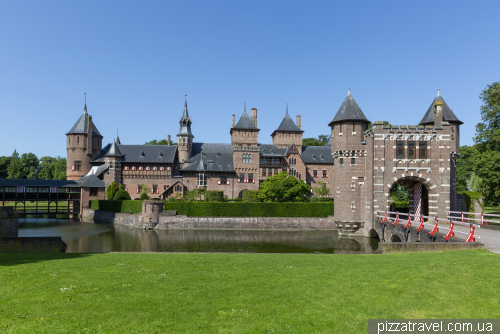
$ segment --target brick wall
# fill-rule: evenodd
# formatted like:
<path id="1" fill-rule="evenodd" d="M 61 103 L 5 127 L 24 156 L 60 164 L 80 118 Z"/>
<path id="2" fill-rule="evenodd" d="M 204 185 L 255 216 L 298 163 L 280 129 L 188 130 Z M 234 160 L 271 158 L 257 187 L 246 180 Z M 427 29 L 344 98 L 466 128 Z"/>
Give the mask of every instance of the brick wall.
<path id="1" fill-rule="evenodd" d="M 81 197 L 80 214 L 82 214 L 84 208 L 90 208 L 90 201 L 93 200 L 97 199 L 104 200 L 106 195 L 105 193 L 105 189 L 103 188 L 95 188 L 96 191 L 97 189 L 97 194 L 95 195 L 91 195 L 91 189 L 94 189 L 93 188 L 92 188 L 85 187 L 81 188 Z"/>
<path id="2" fill-rule="evenodd" d="M 302 145 L 302 139 L 303 135 L 302 132 L 286 131 L 276 131 L 272 137 L 272 143 L 277 146 L 282 148 L 286 148 L 293 144 L 297 145 L 299 150 L 300 151 L 301 151 Z"/>

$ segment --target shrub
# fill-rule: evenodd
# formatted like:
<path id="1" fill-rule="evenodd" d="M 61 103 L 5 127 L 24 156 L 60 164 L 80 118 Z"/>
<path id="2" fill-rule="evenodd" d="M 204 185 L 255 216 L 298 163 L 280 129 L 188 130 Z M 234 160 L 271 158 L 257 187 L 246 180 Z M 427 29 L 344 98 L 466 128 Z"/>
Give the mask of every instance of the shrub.
<path id="1" fill-rule="evenodd" d="M 142 210 L 142 201 L 122 200 L 91 200 L 91 209 L 97 210 L 101 210 L 113 212 L 130 213 L 132 210 L 132 213 L 140 213 Z"/>
<path id="2" fill-rule="evenodd" d="M 242 202 L 250 203 L 261 202 L 261 198 L 260 200 L 257 196 L 259 192 L 258 190 L 243 190 L 242 195 Z"/>
<path id="3" fill-rule="evenodd" d="M 268 203 L 255 203 L 207 202 L 180 202 L 167 202 L 163 205 L 165 210 L 174 210 L 180 215 L 196 216 L 201 217 L 326 217 L 334 214 L 334 205 L 331 203 L 298 203 L 294 202 Z"/>
<path id="4" fill-rule="evenodd" d="M 140 200 L 148 200 L 149 198 L 148 194 L 144 192 L 141 192 L 139 199 Z"/>
<path id="5" fill-rule="evenodd" d="M 119 189 L 116 193 L 114 197 L 113 196 L 113 201 L 122 200 L 131 200 L 131 198 L 129 194 L 126 190 L 122 189 Z"/>
<path id="6" fill-rule="evenodd" d="M 321 201 L 320 198 L 316 196 L 313 196 L 309 198 L 309 201 L 312 202 L 319 202 Z"/>
<path id="7" fill-rule="evenodd" d="M 108 200 L 112 200 L 114 197 L 114 196 L 119 189 L 114 181 L 111 181 L 113 182 L 109 185 L 108 186 L 106 190 L 106 197 Z"/>
<path id="8" fill-rule="evenodd" d="M 205 194 L 205 201 L 208 202 L 222 202 L 224 199 L 223 191 L 205 191 L 204 196 Z"/>

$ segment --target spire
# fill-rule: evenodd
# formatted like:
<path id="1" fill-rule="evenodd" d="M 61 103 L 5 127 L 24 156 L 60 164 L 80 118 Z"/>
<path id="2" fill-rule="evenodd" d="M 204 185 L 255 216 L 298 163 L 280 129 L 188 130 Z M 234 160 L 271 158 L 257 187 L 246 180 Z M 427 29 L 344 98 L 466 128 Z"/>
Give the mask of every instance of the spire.
<path id="1" fill-rule="evenodd" d="M 123 156 L 120 151 L 118 147 L 117 138 L 115 138 L 115 139 L 111 145 L 109 149 L 105 155 L 106 156 L 112 156 L 119 157 Z"/>
<path id="2" fill-rule="evenodd" d="M 117 135 L 115 139 L 115 141 L 117 144 L 121 144 L 118 133 L 118 127 L 117 129 Z"/>
<path id="3" fill-rule="evenodd" d="M 438 93 L 420 122 L 419 125 L 434 125 L 434 106 L 438 100 L 442 103 L 443 121 L 454 123 L 463 124 L 463 122 L 459 120 L 452 110 L 447 104 L 444 99 L 440 94 L 440 90 L 438 87 Z"/>
<path id="4" fill-rule="evenodd" d="M 85 98 L 84 113 L 87 113 L 86 98 L 86 92 L 84 92 Z"/>
<path id="5" fill-rule="evenodd" d="M 246 101 L 244 104 L 244 113 L 246 113 Z"/>
<path id="6" fill-rule="evenodd" d="M 438 91 L 437 95 L 439 98 L 440 94 L 440 89 L 438 87 Z"/>
<path id="7" fill-rule="evenodd" d="M 183 114 L 179 122 L 180 124 L 180 128 L 179 132 L 176 136 L 183 135 L 187 135 L 193 137 L 194 137 L 191 132 L 191 125 L 192 123 L 190 118 L 188 114 L 187 99 L 187 95 L 185 95 L 185 102 L 184 107 Z"/>
<path id="8" fill-rule="evenodd" d="M 187 95 L 185 95 L 185 102 L 183 114 L 182 118 L 187 120 L 188 119 L 189 119 L 187 104 Z"/>
<path id="9" fill-rule="evenodd" d="M 348 89 L 348 96 L 350 96 L 351 95 L 350 90 L 350 86 Z"/>
<path id="10" fill-rule="evenodd" d="M 288 103 L 286 103 L 286 115 L 288 115 Z"/>

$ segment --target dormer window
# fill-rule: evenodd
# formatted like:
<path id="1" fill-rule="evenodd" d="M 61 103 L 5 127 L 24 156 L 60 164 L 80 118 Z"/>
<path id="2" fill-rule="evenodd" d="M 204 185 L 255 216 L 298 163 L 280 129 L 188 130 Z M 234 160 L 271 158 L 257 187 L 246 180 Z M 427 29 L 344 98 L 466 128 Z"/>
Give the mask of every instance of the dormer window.
<path id="1" fill-rule="evenodd" d="M 145 152 L 143 151 L 142 150 L 140 155 L 143 157 L 145 156 Z"/>

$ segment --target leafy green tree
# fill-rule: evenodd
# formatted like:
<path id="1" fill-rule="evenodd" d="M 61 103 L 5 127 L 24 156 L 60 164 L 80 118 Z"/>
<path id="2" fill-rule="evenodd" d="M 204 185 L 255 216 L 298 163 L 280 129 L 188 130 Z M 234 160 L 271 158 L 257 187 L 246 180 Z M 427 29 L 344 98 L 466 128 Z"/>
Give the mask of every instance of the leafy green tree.
<path id="1" fill-rule="evenodd" d="M 66 174 L 67 162 L 66 158 L 61 157 L 57 156 L 55 161 L 53 164 L 54 167 L 53 172 L 53 179 L 56 180 L 65 180 L 66 178 Z"/>
<path id="2" fill-rule="evenodd" d="M 112 183 L 108 185 L 107 189 L 106 190 L 106 198 L 109 200 L 113 199 L 115 195 L 118 191 L 119 189 L 114 181 L 112 181 Z"/>
<path id="3" fill-rule="evenodd" d="M 113 198 L 113 200 L 131 200 L 131 198 L 128 192 L 120 185 L 120 187 L 118 191 L 116 193 Z"/>
<path id="4" fill-rule="evenodd" d="M 20 159 L 22 172 L 21 171 L 22 178 L 31 179 L 36 179 L 39 168 L 39 161 L 36 155 L 32 153 L 26 153 L 22 154 Z"/>
<path id="5" fill-rule="evenodd" d="M 3 156 L 1 157 L 0 158 L 0 178 L 7 178 L 8 176 L 8 169 L 11 159 L 11 157 Z"/>
<path id="6" fill-rule="evenodd" d="M 39 159 L 39 169 L 37 177 L 39 179 L 51 180 L 53 179 L 54 171 L 54 165 L 53 165 L 56 160 L 55 158 L 49 156 L 45 156 Z"/>
<path id="7" fill-rule="evenodd" d="M 306 196 L 311 192 L 311 187 L 302 180 L 298 180 L 292 176 L 288 176 L 288 173 L 285 171 L 268 178 L 261 184 L 259 191 L 257 195 L 263 202 L 285 202 L 306 201 Z"/>
<path id="8" fill-rule="evenodd" d="M 302 141 L 302 146 L 324 146 L 328 139 L 328 136 L 323 134 L 318 136 L 318 139 L 312 138 L 304 138 Z"/>
<path id="9" fill-rule="evenodd" d="M 168 141 L 167 139 L 164 139 L 160 140 L 152 140 L 148 142 L 147 142 L 143 145 L 168 145 Z M 173 142 L 172 141 L 171 145 L 177 145 L 177 143 Z"/>
<path id="10" fill-rule="evenodd" d="M 475 148 L 473 174 L 479 179 L 475 183 L 475 188 L 484 196 L 485 202 L 491 205 L 496 205 L 500 203 L 500 82 L 495 82 L 486 87 L 480 95 L 483 104 L 480 108 L 482 122 L 476 125 L 476 135 L 474 139 L 476 143 Z"/>
<path id="11" fill-rule="evenodd" d="M 316 184 L 317 186 L 314 188 L 313 189 L 314 194 L 319 197 L 323 197 L 328 195 L 330 191 L 330 188 L 328 188 L 325 182 L 321 181 L 317 181 Z"/>
<path id="12" fill-rule="evenodd" d="M 12 179 L 18 179 L 22 178 L 22 167 L 19 155 L 19 154 L 16 149 L 10 158 L 10 162 L 9 165 L 7 169 L 7 174 L 8 174 L 7 178 Z"/>
<path id="13" fill-rule="evenodd" d="M 390 195 L 395 201 L 400 202 L 408 202 L 409 200 L 409 195 L 408 191 L 405 187 L 401 185 L 396 183 L 391 187 L 390 191 Z"/>
<path id="14" fill-rule="evenodd" d="M 149 193 L 151 192 L 151 188 L 147 185 L 149 184 L 142 183 L 144 184 L 140 184 L 141 188 L 140 194 L 139 198 L 142 200 L 147 199 L 149 199 Z"/>
<path id="15" fill-rule="evenodd" d="M 460 147 L 460 154 L 456 160 L 456 182 L 457 192 L 461 193 L 468 190 L 468 181 L 469 183 L 473 173 L 474 160 L 475 146 L 469 147 L 471 146 L 464 146 Z"/>

